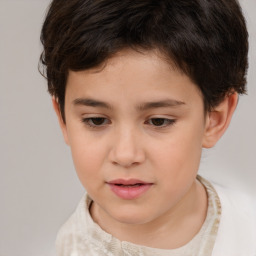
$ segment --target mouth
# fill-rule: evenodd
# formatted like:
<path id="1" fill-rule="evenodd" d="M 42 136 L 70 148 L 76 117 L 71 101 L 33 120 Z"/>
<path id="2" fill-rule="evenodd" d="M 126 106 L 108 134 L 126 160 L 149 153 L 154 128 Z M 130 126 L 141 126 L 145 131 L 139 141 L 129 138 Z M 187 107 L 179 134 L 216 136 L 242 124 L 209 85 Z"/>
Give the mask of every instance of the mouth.
<path id="1" fill-rule="evenodd" d="M 114 180 L 107 182 L 107 184 L 114 185 L 122 187 L 136 187 L 145 185 L 154 184 L 152 183 L 143 181 L 136 179 L 127 179 L 129 180 L 121 179 L 117 179 L 115 180 Z"/>
<path id="2" fill-rule="evenodd" d="M 122 187 L 136 187 L 146 185 L 142 183 L 137 183 L 135 184 L 128 185 L 120 184 L 114 184 L 114 185 Z"/>
<path id="3" fill-rule="evenodd" d="M 140 180 L 132 179 L 127 180 L 121 179 L 117 179 L 119 180 L 113 180 L 109 182 L 107 182 L 112 192 L 117 196 L 122 199 L 129 200 L 135 199 L 141 196 L 145 193 L 152 187 L 153 183 L 145 182 Z"/>

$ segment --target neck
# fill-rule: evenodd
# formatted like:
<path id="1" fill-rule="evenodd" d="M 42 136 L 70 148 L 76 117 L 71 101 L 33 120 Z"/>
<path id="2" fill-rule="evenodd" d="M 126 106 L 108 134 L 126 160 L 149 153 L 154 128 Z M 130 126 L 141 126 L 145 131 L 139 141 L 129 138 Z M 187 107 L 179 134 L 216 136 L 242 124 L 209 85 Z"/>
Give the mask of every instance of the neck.
<path id="1" fill-rule="evenodd" d="M 156 219 L 148 223 L 140 224 L 131 224 L 121 223 L 112 218 L 96 204 L 94 202 L 90 210 L 93 219 L 101 228 L 115 237 L 120 240 L 154 248 L 169 249 L 174 249 L 182 246 L 189 242 L 200 230 L 206 217 L 207 209 L 207 195 L 205 189 L 201 183 L 196 180 L 183 198 L 168 212 Z"/>

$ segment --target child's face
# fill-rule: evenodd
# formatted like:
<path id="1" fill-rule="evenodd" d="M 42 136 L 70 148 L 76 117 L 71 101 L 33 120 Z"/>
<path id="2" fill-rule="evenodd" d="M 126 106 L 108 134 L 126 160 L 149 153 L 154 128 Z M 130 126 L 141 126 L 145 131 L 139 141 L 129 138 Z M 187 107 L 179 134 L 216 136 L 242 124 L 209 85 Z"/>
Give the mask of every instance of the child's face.
<path id="1" fill-rule="evenodd" d="M 95 207 L 117 221 L 127 223 L 147 223 L 167 214 L 190 193 L 195 182 L 205 135 L 205 116 L 202 96 L 197 88 L 187 76 L 172 68 L 154 52 L 147 52 L 143 54 L 127 50 L 120 53 L 108 61 L 104 68 L 77 72 L 70 72 L 67 83 L 65 103 L 66 125 L 62 124 L 65 138 L 71 149 L 76 170 L 81 182 L 94 201 Z"/>

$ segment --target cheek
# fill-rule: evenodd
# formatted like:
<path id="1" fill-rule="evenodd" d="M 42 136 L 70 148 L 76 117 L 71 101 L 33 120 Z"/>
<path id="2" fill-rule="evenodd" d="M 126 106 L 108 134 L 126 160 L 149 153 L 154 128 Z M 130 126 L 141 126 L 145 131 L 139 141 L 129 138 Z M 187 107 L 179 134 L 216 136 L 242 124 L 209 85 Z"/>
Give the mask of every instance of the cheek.
<path id="1" fill-rule="evenodd" d="M 162 195 L 165 195 L 163 200 L 170 200 L 170 202 L 174 203 L 178 201 L 188 191 L 196 177 L 198 171 L 201 155 L 201 150 L 200 143 L 191 136 L 186 135 L 180 136 L 176 135 L 175 138 L 169 140 L 161 150 L 156 150 L 156 154 L 155 161 L 157 182 L 162 185 L 159 186 Z"/>
<path id="2" fill-rule="evenodd" d="M 175 179 L 179 177 L 184 178 L 184 175 L 193 176 L 197 173 L 200 161 L 202 148 L 201 141 L 201 134 L 198 129 L 195 128 L 194 130 L 190 129 L 181 129 L 177 132 L 164 141 L 161 147 L 155 149 L 155 160 L 158 165 L 162 165 L 164 170 L 163 175 L 168 176 L 172 175 Z"/>
<path id="3" fill-rule="evenodd" d="M 90 137 L 91 136 L 87 136 L 81 135 L 83 136 L 75 136 L 70 139 L 70 146 L 73 160 L 76 171 L 81 182 L 85 187 L 85 183 L 92 181 L 93 179 L 97 179 L 97 176 L 100 175 L 101 167 L 103 163 L 105 154 L 105 149 L 102 145 L 101 140 L 96 140 Z"/>

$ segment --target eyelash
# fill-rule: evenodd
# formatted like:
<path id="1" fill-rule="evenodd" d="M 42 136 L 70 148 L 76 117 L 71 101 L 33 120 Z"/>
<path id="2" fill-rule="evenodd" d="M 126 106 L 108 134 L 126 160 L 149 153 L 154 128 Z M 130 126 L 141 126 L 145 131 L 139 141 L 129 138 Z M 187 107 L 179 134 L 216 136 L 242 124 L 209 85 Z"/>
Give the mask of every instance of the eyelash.
<path id="1" fill-rule="evenodd" d="M 94 117 L 90 118 L 83 118 L 81 121 L 91 128 L 99 128 L 103 126 L 105 125 L 99 125 L 91 124 L 91 121 L 97 119 L 102 119 L 107 120 L 107 118 L 99 117 Z"/>
<path id="2" fill-rule="evenodd" d="M 165 123 L 168 123 L 162 126 L 159 126 L 151 124 L 153 127 L 154 125 L 154 129 L 163 129 L 168 127 L 174 125 L 176 121 L 175 119 L 161 118 L 151 118 L 144 123 L 148 124 L 153 120 L 164 120 Z M 95 129 L 104 127 L 106 125 L 104 124 L 98 125 L 92 124 L 93 120 L 98 119 L 103 119 L 105 122 L 107 119 L 108 118 L 98 117 L 93 117 L 89 118 L 84 118 L 80 121 L 85 124 L 91 128 Z"/>

